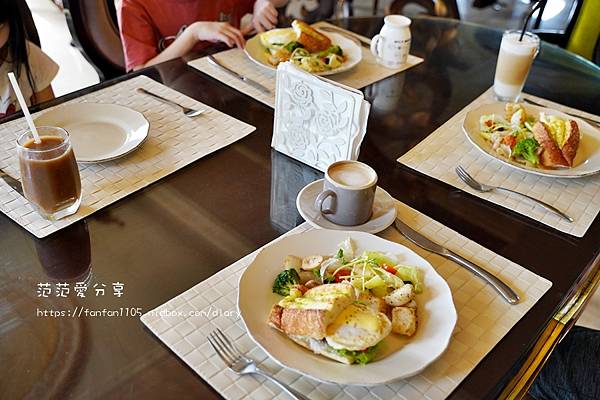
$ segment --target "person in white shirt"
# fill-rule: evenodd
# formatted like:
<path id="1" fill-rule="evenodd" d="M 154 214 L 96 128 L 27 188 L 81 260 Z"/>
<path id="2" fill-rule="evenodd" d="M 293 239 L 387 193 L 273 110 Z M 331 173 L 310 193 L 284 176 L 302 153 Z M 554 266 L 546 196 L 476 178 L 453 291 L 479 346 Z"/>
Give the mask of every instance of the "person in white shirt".
<path id="1" fill-rule="evenodd" d="M 29 106 L 53 99 L 54 95 L 51 84 L 59 69 L 58 65 L 37 46 L 27 40 L 27 35 L 21 10 L 16 0 L 0 0 L 0 119 L 20 109 L 18 102 L 8 79 L 8 73 L 13 72 L 17 77 L 21 90 Z"/>

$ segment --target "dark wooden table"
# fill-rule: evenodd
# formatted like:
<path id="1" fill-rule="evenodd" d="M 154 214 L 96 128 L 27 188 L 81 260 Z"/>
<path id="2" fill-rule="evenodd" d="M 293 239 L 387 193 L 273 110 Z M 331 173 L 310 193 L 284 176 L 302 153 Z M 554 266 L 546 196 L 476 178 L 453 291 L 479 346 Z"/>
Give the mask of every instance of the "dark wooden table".
<path id="1" fill-rule="evenodd" d="M 77 224 L 39 241 L 5 216 L 0 214 L 0 398 L 174 398 L 207 399 L 220 397 L 140 324 L 139 317 L 43 317 L 44 311 L 87 307 L 91 310 L 128 310 L 134 314 L 151 310 L 302 222 L 293 204 L 300 187 L 319 177 L 320 173 L 270 149 L 274 110 L 188 67 L 182 60 L 175 60 L 140 72 L 256 127 L 256 132 L 228 147 L 210 155 Z M 583 239 L 575 238 L 405 168 L 395 161 L 491 85 L 502 32 L 479 26 L 442 19 L 416 19 L 412 25 L 413 53 L 426 59 L 423 64 L 363 89 L 373 106 L 360 158 L 374 167 L 380 176 L 380 185 L 400 200 L 509 259 L 553 281 L 553 286 L 452 394 L 453 399 L 496 398 L 524 365 L 525 359 L 555 315 L 597 263 L 600 246 L 600 222 L 598 217 Z M 527 92 L 598 114 L 600 110 L 600 69 L 560 49 L 544 44 L 526 85 Z M 106 284 L 106 296 L 43 298 L 37 296 L 38 283 L 74 282 L 87 278 L 93 283 Z M 369 37 L 380 31 L 381 19 L 350 19 L 341 24 Z M 114 80 L 53 101 L 44 108 L 114 83 Z M 125 283 L 124 295 L 118 299 L 109 289 L 113 282 Z"/>

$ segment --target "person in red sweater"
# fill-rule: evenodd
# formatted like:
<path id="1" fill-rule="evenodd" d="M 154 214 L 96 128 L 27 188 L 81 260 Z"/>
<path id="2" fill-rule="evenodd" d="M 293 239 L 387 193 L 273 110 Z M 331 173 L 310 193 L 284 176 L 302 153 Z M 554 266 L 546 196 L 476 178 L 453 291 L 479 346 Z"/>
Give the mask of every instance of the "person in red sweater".
<path id="1" fill-rule="evenodd" d="M 276 7 L 286 4 L 287 0 L 121 0 L 118 12 L 121 38 L 123 45 L 127 71 L 135 70 L 175 58 L 180 57 L 193 50 L 200 50 L 213 42 L 224 42 L 230 47 L 237 46 L 241 48 L 245 45 L 244 35 L 249 33 L 254 29 L 259 32 L 273 28 L 277 21 Z M 243 15 L 252 13 L 252 24 L 240 31 L 240 22 Z"/>

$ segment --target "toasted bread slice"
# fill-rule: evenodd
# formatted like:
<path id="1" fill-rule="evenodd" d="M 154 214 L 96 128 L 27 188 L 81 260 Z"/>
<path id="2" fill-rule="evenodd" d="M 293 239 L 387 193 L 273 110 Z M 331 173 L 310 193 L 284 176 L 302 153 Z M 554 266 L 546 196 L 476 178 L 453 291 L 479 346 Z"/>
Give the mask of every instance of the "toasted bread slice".
<path id="1" fill-rule="evenodd" d="M 317 339 L 322 339 L 327 335 L 326 328 L 333 319 L 331 316 L 332 312 L 325 310 L 303 309 L 283 309 L 281 317 L 281 327 L 283 332 L 289 335 L 296 335 L 309 337 Z"/>
<path id="2" fill-rule="evenodd" d="M 303 45 L 305 49 L 311 53 L 318 52 L 325 50 L 331 45 L 331 40 L 326 36 L 316 30 L 304 22 L 299 20 L 294 20 L 292 23 L 292 27 L 297 36 L 297 41 Z"/>
<path id="3" fill-rule="evenodd" d="M 417 312 L 415 308 L 407 307 L 396 307 L 392 309 L 392 332 L 397 333 L 402 335 L 411 336 L 416 332 L 417 324 Z"/>
<path id="4" fill-rule="evenodd" d="M 562 154 L 568 165 L 568 166 L 572 167 L 575 156 L 579 145 L 580 139 L 580 134 L 577 123 L 572 120 L 566 120 L 566 140 L 561 150 Z"/>
<path id="5" fill-rule="evenodd" d="M 320 310 L 285 309 L 277 304 L 272 307 L 269 317 L 268 322 L 270 326 L 284 333 L 291 335 L 303 336 L 307 338 L 325 336 L 326 332 L 326 327 L 325 323 L 327 319 L 326 311 Z"/>
<path id="6" fill-rule="evenodd" d="M 283 311 L 283 307 L 282 307 L 277 304 L 276 304 L 272 307 L 268 320 L 268 324 L 272 327 L 280 331 L 283 331 L 281 323 L 281 320 Z"/>
<path id="7" fill-rule="evenodd" d="M 554 141 L 550 135 L 548 129 L 543 122 L 538 121 L 533 127 L 533 131 L 534 137 L 543 149 L 540 155 L 540 161 L 543 166 L 548 167 L 569 166 L 569 164 L 564 157 L 562 152 L 555 141 Z"/>
<path id="8" fill-rule="evenodd" d="M 322 340 L 326 335 L 326 329 L 329 324 L 334 321 L 341 312 L 355 300 L 355 290 L 351 285 L 344 283 L 321 285 L 308 290 L 303 296 L 293 299 L 284 299 L 277 305 L 282 308 L 279 318 L 279 309 L 273 308 L 269 317 L 269 324 L 289 335 L 303 336 Z"/>

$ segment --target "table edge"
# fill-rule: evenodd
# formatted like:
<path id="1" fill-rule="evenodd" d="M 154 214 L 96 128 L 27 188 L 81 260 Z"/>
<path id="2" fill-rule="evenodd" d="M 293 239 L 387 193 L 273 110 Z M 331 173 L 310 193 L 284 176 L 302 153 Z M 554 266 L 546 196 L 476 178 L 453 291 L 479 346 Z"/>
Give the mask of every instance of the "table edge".
<path id="1" fill-rule="evenodd" d="M 576 287 L 573 294 L 565 300 L 564 306 L 559 309 L 548 323 L 529 353 L 525 361 L 514 377 L 501 392 L 499 399 L 521 399 L 525 397 L 529 389 L 558 345 L 573 327 L 587 305 L 595 291 L 600 285 L 600 254 L 597 254 L 591 268 L 580 281 L 582 283 Z"/>

